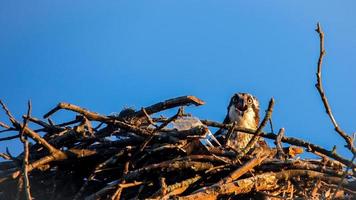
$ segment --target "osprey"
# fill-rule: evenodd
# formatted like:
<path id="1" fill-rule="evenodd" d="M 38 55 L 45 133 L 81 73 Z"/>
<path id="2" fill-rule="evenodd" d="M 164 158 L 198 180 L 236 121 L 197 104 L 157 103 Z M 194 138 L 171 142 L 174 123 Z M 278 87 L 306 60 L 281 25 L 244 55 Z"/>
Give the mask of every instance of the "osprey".
<path id="1" fill-rule="evenodd" d="M 237 126 L 254 130 L 257 130 L 259 122 L 259 103 L 256 97 L 250 94 L 246 93 L 237 93 L 233 95 L 227 108 L 227 114 L 223 122 L 224 124 L 235 123 Z M 250 140 L 252 139 L 253 135 L 240 132 L 236 131 L 232 132 L 228 139 L 227 136 L 227 131 L 223 131 L 220 129 L 215 133 L 218 138 L 224 143 L 229 146 L 237 150 L 240 150 L 246 147 Z"/>

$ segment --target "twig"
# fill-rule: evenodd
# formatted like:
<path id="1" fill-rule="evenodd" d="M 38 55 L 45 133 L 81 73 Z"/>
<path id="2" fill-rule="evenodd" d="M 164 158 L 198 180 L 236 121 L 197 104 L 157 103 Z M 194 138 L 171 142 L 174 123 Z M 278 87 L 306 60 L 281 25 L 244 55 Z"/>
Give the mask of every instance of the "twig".
<path id="1" fill-rule="evenodd" d="M 12 160 L 10 156 L 8 154 L 4 153 L 0 153 L 0 157 L 1 157 L 6 160 Z"/>
<path id="2" fill-rule="evenodd" d="M 28 174 L 28 169 L 29 161 L 28 163 L 29 155 L 29 144 L 27 138 L 27 136 L 24 136 L 25 130 L 25 129 L 27 126 L 28 122 L 28 118 L 31 114 L 32 107 L 31 105 L 31 101 L 28 101 L 28 105 L 27 118 L 24 118 L 23 127 L 20 131 L 20 139 L 23 144 L 24 150 L 24 155 L 22 169 L 23 171 L 22 176 L 24 180 L 24 182 L 25 196 L 27 200 L 32 200 L 32 198 L 30 190 L 30 184 Z"/>
<path id="3" fill-rule="evenodd" d="M 11 127 L 6 124 L 2 122 L 0 122 L 0 127 L 2 127 L 6 129 L 9 129 Z"/>
<path id="4" fill-rule="evenodd" d="M 148 113 L 146 112 L 145 108 L 142 107 L 141 110 L 144 114 L 144 115 L 149 123 L 149 124 L 154 125 L 156 124 L 154 122 Z"/>
<path id="5" fill-rule="evenodd" d="M 153 195 L 148 199 L 163 199 L 162 197 L 166 195 L 168 191 L 168 186 L 167 186 L 165 177 L 160 177 L 160 189 L 159 187 L 158 191 L 156 191 L 154 195 Z"/>
<path id="6" fill-rule="evenodd" d="M 256 131 L 256 135 L 255 133 L 252 138 L 247 145 L 242 151 L 241 154 L 238 155 L 237 159 L 241 159 L 245 154 L 249 152 L 251 148 L 255 146 L 255 144 L 259 139 L 260 134 L 263 133 L 262 130 L 266 125 L 272 114 L 273 110 L 274 103 L 274 99 L 272 97 L 271 100 L 269 102 L 268 108 L 265 115 L 263 120 Z"/>
<path id="7" fill-rule="evenodd" d="M 45 118 L 47 118 L 56 112 L 62 109 L 70 110 L 81 114 L 85 116 L 90 120 L 101 121 L 107 121 L 111 118 L 89 111 L 88 110 L 72 104 L 61 102 L 63 103 L 59 103 L 58 105 L 43 116 Z"/>
<path id="8" fill-rule="evenodd" d="M 217 183 L 218 184 L 222 184 L 229 183 L 237 179 L 249 171 L 251 171 L 254 167 L 258 165 L 268 157 L 272 153 L 269 151 L 263 150 L 257 154 L 255 158 L 252 159 L 247 162 L 242 166 L 237 169 L 231 173 L 226 177 Z"/>
<path id="9" fill-rule="evenodd" d="M 19 178 L 17 184 L 18 189 L 17 192 L 15 199 L 18 200 L 22 199 L 21 198 L 21 195 L 23 191 L 23 184 L 24 186 L 23 179 L 21 178 Z"/>
<path id="10" fill-rule="evenodd" d="M 19 137 L 21 135 L 19 134 L 15 135 L 6 137 L 0 138 L 0 141 L 3 141 L 15 139 Z"/>
<path id="11" fill-rule="evenodd" d="M 183 161 L 166 161 L 159 163 L 150 165 L 142 168 L 131 171 L 125 175 L 124 174 L 124 178 L 127 180 L 133 180 L 133 179 L 138 177 L 144 173 L 150 172 L 158 169 L 162 171 L 165 170 L 169 170 L 173 171 L 174 170 L 191 169 L 195 171 L 200 171 L 207 170 L 213 167 L 213 165 L 209 163 L 199 162 L 193 161 L 189 162 Z"/>
<path id="12" fill-rule="evenodd" d="M 26 198 L 27 200 L 31 200 L 32 198 L 30 190 L 30 184 L 28 176 L 28 167 L 29 161 L 28 163 L 29 151 L 28 141 L 26 138 L 24 142 L 23 141 L 24 147 L 24 152 L 23 169 L 23 173 L 24 183 Z"/>
<path id="13" fill-rule="evenodd" d="M 119 200 L 121 196 L 121 194 L 123 190 L 123 188 L 126 188 L 123 186 L 126 182 L 126 181 L 124 178 L 118 186 L 117 186 L 116 190 L 113 195 L 112 194 L 111 200 Z M 123 175 L 127 174 L 129 170 L 129 165 L 131 164 L 127 161 L 124 166 L 124 168 Z M 135 186 L 137 185 L 132 185 Z M 141 181 L 140 183 L 142 183 Z"/>
<path id="14" fill-rule="evenodd" d="M 167 186 L 167 193 L 166 195 L 161 198 L 163 199 L 169 199 L 169 197 L 173 195 L 177 195 L 183 193 L 188 187 L 196 182 L 201 179 L 201 176 L 197 175 L 195 177 L 187 179 L 183 181 L 176 183 L 172 185 Z"/>
<path id="15" fill-rule="evenodd" d="M 158 127 L 156 129 L 155 128 L 153 132 L 157 132 L 161 130 L 165 127 L 170 123 L 174 121 L 179 117 L 183 115 L 184 112 L 183 107 L 180 107 L 178 110 L 178 112 L 176 114 L 165 121 Z M 144 149 L 148 144 L 154 137 L 153 133 L 141 146 L 139 152 L 142 152 Z M 146 109 L 143 109 L 144 113 L 146 113 L 147 114 L 145 110 Z"/>
<path id="16" fill-rule="evenodd" d="M 317 70 L 316 77 L 317 75 L 317 81 L 316 85 L 315 85 L 319 93 L 327 113 L 333 125 L 336 132 L 345 140 L 347 144 L 347 148 L 355 155 L 356 153 L 356 149 L 353 142 L 353 138 L 351 137 L 339 127 L 333 115 L 331 108 L 329 104 L 322 85 L 322 74 L 321 74 L 323 58 L 325 56 L 324 39 L 324 33 L 321 28 L 320 23 L 318 23 L 317 26 L 316 31 L 319 35 L 320 41 L 320 53 L 318 61 Z"/>
<path id="17" fill-rule="evenodd" d="M 15 119 L 5 104 L 0 100 L 0 103 L 3 109 L 7 115 L 12 124 L 16 127 L 14 128 L 20 128 L 20 126 L 16 119 Z"/>
<path id="18" fill-rule="evenodd" d="M 286 156 L 283 151 L 283 146 L 282 148 L 281 140 L 284 136 L 285 131 L 284 128 L 281 128 L 278 133 L 277 136 L 277 137 L 274 143 L 275 143 L 277 150 L 277 157 L 280 159 L 285 159 L 286 157 Z"/>
<path id="19" fill-rule="evenodd" d="M 224 145 L 227 145 L 228 144 L 228 140 L 229 142 L 232 135 L 233 132 L 234 134 L 235 128 L 235 127 L 237 124 L 236 120 L 235 122 L 234 120 L 233 125 L 230 130 L 229 128 L 226 134 L 226 139 L 224 141 Z M 238 151 L 234 148 L 231 148 L 236 151 Z"/>
<path id="20" fill-rule="evenodd" d="M 10 127 L 9 129 L 0 130 L 0 133 L 12 131 L 16 131 L 18 129 Z"/>
<path id="21" fill-rule="evenodd" d="M 274 133 L 273 123 L 272 118 L 272 116 L 269 120 L 270 128 L 271 128 L 271 132 Z"/>
<path id="22" fill-rule="evenodd" d="M 175 121 L 178 117 L 180 117 L 184 115 L 184 107 L 180 107 L 178 110 L 178 112 L 173 116 L 168 119 L 164 122 L 156 129 L 155 128 L 155 132 L 156 132 L 163 129 L 165 127 L 170 123 Z"/>

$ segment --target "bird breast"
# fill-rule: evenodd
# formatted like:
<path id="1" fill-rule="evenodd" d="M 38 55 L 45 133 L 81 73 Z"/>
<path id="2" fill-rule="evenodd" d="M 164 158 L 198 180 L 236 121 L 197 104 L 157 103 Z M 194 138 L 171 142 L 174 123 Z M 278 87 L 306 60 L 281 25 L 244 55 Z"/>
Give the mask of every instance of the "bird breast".
<path id="1" fill-rule="evenodd" d="M 257 129 L 258 124 L 256 124 L 256 114 L 254 110 L 250 107 L 246 109 L 248 110 L 243 111 L 239 111 L 234 105 L 231 105 L 229 111 L 229 118 L 230 122 L 237 122 L 237 125 L 244 128 L 253 129 Z"/>

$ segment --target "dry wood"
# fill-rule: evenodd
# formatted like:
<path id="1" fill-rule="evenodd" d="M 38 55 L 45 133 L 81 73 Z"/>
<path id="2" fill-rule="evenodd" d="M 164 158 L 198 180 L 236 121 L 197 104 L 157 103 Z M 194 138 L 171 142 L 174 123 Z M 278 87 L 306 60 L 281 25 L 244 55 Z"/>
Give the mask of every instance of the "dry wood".
<path id="1" fill-rule="evenodd" d="M 32 200 L 32 196 L 30 190 L 30 184 L 28 174 L 28 168 L 29 162 L 28 164 L 29 154 L 29 143 L 26 136 L 24 136 L 25 130 L 26 126 L 27 128 L 28 118 L 24 118 L 24 121 L 22 129 L 20 131 L 20 139 L 23 144 L 24 150 L 24 156 L 23 160 L 22 169 L 23 173 L 22 174 L 24 185 L 25 195 L 27 200 Z M 31 101 L 28 102 L 28 107 L 27 116 L 30 116 L 32 107 L 31 105 Z"/>
<path id="2" fill-rule="evenodd" d="M 322 84 L 322 73 L 321 75 L 323 57 L 324 57 L 326 53 L 324 45 L 324 32 L 322 31 L 320 23 L 318 23 L 317 26 L 316 31 L 319 35 L 320 39 L 320 53 L 318 61 L 317 70 L 317 81 L 316 85 L 315 85 L 319 93 L 327 113 L 331 120 L 336 132 L 346 141 L 347 145 L 347 146 L 354 155 L 356 154 L 356 149 L 354 145 L 354 139 L 341 129 L 341 128 L 336 121 L 333 114 L 327 98 L 324 91 Z"/>

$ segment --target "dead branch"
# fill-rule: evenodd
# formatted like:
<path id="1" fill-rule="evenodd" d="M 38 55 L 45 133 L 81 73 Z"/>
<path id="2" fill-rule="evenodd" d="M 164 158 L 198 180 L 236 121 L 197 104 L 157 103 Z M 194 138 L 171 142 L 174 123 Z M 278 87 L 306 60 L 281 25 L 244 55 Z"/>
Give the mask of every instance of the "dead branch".
<path id="1" fill-rule="evenodd" d="M 282 159 L 286 158 L 286 155 L 284 154 L 281 142 L 282 137 L 283 138 L 285 130 L 283 129 L 285 128 L 281 128 L 278 133 L 277 136 L 277 137 L 274 143 L 275 143 L 277 150 L 277 155 L 279 159 Z"/>
<path id="2" fill-rule="evenodd" d="M 196 106 L 204 105 L 206 103 L 205 102 L 198 98 L 194 96 L 183 96 L 175 98 L 166 100 L 150 106 L 145 108 L 145 111 L 150 115 L 158 112 L 176 107 L 188 105 L 192 104 Z M 145 116 L 142 110 L 140 111 L 138 111 L 133 115 L 139 117 Z"/>
<path id="3" fill-rule="evenodd" d="M 24 131 L 27 126 L 28 120 L 28 118 L 24 118 L 23 126 L 21 130 L 20 131 L 20 139 L 23 144 L 24 150 L 24 156 L 23 160 L 22 169 L 23 173 L 22 174 L 25 190 L 25 195 L 27 200 L 32 200 L 32 198 L 30 190 L 30 184 L 28 174 L 28 169 L 29 161 L 28 163 L 29 155 L 29 144 L 26 136 L 24 136 L 25 131 Z M 31 105 L 31 101 L 28 101 L 28 107 L 27 116 L 30 116 L 32 107 Z"/>
<path id="4" fill-rule="evenodd" d="M 322 31 L 320 23 L 318 23 L 317 26 L 316 31 L 319 35 L 320 41 L 320 53 L 318 61 L 317 70 L 317 74 L 316 72 L 317 77 L 317 81 L 316 85 L 315 85 L 319 93 L 327 113 L 333 125 L 336 132 L 344 139 L 347 144 L 347 148 L 355 155 L 356 153 L 356 149 L 354 145 L 354 141 L 352 137 L 351 137 L 345 132 L 339 126 L 334 117 L 331 108 L 329 104 L 322 85 L 322 74 L 321 74 L 323 58 L 324 57 L 326 52 L 324 46 L 324 32 Z"/>

